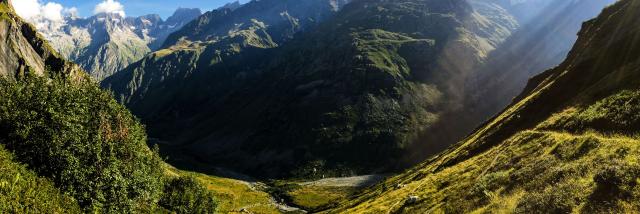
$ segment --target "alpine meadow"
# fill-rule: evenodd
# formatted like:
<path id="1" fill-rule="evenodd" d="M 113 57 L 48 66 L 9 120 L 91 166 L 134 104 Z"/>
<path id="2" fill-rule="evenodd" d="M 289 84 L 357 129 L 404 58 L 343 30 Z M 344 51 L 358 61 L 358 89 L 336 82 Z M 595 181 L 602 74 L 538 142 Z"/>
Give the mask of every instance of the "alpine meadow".
<path id="1" fill-rule="evenodd" d="M 149 0 L 0 0 L 0 213 L 174 213 L 178 214 L 243 213 L 272 214 L 280 213 L 365 214 L 394 213 L 640 213 L 640 0 Z"/>

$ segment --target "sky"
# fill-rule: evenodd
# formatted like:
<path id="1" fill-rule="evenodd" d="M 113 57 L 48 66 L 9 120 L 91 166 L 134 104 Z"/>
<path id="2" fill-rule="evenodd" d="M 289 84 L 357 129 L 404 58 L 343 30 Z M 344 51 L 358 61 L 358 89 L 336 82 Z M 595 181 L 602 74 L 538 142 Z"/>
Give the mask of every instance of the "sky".
<path id="1" fill-rule="evenodd" d="M 14 5 L 20 16 L 48 16 L 55 19 L 61 13 L 75 13 L 82 17 L 88 17 L 100 12 L 107 12 L 123 14 L 127 16 L 138 16 L 150 14 L 158 14 L 165 19 L 171 15 L 178 7 L 189 8 L 200 8 L 203 12 L 212 10 L 235 0 L 13 0 Z M 241 3 L 245 3 L 250 0 L 240 0 Z"/>

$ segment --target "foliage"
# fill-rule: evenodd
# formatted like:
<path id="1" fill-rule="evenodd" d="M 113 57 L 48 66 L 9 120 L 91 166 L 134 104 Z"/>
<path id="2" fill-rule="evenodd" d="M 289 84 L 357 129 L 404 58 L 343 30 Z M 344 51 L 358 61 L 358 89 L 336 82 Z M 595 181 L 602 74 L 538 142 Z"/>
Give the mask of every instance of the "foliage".
<path id="1" fill-rule="evenodd" d="M 80 213 L 80 208 L 75 200 L 71 197 L 60 192 L 49 179 L 39 177 L 33 172 L 27 169 L 27 167 L 14 161 L 13 156 L 0 145 L 0 213 Z"/>
<path id="2" fill-rule="evenodd" d="M 162 190 L 163 169 L 160 158 L 147 147 L 144 128 L 124 107 L 115 102 L 109 94 L 100 90 L 97 86 L 91 83 L 72 83 L 67 80 L 29 77 L 15 82 L 0 79 L 0 139 L 19 161 L 25 163 L 39 175 L 50 178 L 62 191 L 73 196 L 81 207 L 88 211 L 121 212 L 131 212 L 139 208 L 152 207 L 159 198 Z"/>
<path id="3" fill-rule="evenodd" d="M 195 177 L 186 176 L 172 179 L 165 184 L 164 193 L 158 204 L 165 208 L 173 211 L 177 213 L 214 213 L 217 205 L 214 199 L 213 194 L 206 189 Z"/>

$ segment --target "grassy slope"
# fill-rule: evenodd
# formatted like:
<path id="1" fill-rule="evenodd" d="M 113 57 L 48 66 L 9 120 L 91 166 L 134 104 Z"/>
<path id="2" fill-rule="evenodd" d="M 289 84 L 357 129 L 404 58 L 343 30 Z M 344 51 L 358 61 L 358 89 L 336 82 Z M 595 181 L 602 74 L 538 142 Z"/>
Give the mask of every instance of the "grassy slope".
<path id="1" fill-rule="evenodd" d="M 44 212 L 57 213 L 80 213 L 80 208 L 73 198 L 60 192 L 49 179 L 40 177 L 31 171 L 27 169 L 25 165 L 20 164 L 13 160 L 13 155 L 6 151 L 0 144 L 0 212 L 15 213 L 40 213 Z"/>
<path id="2" fill-rule="evenodd" d="M 638 186 L 640 171 L 639 102 L 638 75 L 640 68 L 640 30 L 634 21 L 640 11 L 640 1 L 624 0 L 605 10 L 599 18 L 584 25 L 578 42 L 567 60 L 559 67 L 534 78 L 521 99 L 488 123 L 463 142 L 418 167 L 368 190 L 355 200 L 343 202 L 339 207 L 328 212 L 361 213 L 420 213 L 424 212 L 441 213 L 455 212 L 496 213 L 512 212 L 567 213 L 571 212 L 594 213 L 604 212 L 627 213 L 639 210 L 640 187 Z"/>

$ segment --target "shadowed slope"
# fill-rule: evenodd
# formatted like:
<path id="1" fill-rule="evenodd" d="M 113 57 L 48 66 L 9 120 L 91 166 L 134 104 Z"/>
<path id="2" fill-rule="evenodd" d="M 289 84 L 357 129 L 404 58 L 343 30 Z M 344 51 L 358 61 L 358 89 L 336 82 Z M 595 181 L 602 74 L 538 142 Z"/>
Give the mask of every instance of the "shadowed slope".
<path id="1" fill-rule="evenodd" d="M 640 195 L 637 178 L 640 173 L 638 133 L 640 122 L 638 115 L 640 60 L 640 27 L 635 21 L 640 15 L 640 1 L 623 0 L 605 9 L 599 17 L 584 24 L 578 40 L 568 58 L 561 65 L 534 78 L 519 98 L 508 108 L 479 129 L 467 139 L 438 156 L 407 172 L 374 187 L 330 212 L 367 213 L 391 212 L 398 213 L 437 212 L 507 212 L 526 213 L 534 211 L 542 213 L 619 213 L 634 212 L 640 209 L 638 202 Z"/>
<path id="2" fill-rule="evenodd" d="M 336 13 L 334 1 L 272 1 L 280 3 L 267 5 L 267 1 L 252 2 L 232 12 L 216 11 L 207 14 L 186 29 L 193 29 L 191 34 L 176 33 L 178 43 L 149 57 L 102 83 L 116 92 L 117 96 L 150 125 L 150 134 L 174 145 L 175 149 L 213 163 L 225 164 L 260 176 L 289 176 L 314 177 L 351 174 L 393 169 L 404 166 L 401 155 L 423 130 L 432 125 L 445 112 L 459 107 L 463 99 L 461 85 L 474 67 L 508 36 L 517 25 L 504 10 L 493 4 L 485 4 L 482 11 L 473 9 L 468 2 L 460 0 L 435 1 L 431 0 L 411 0 L 395 1 L 367 0 L 352 2 Z M 283 7 L 293 10 L 262 20 L 245 17 L 246 8 L 264 8 L 266 12 L 277 11 Z M 240 31 L 221 37 L 218 32 L 229 32 L 225 17 L 252 21 L 241 25 Z M 290 18 L 299 12 L 306 25 L 298 25 Z M 217 19 L 205 18 L 219 14 Z"/>

